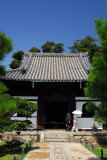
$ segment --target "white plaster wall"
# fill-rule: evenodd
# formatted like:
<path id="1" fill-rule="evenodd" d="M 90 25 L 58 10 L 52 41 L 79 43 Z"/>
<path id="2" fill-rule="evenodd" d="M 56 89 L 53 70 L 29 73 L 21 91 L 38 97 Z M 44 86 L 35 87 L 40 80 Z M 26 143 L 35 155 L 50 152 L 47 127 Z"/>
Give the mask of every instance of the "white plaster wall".
<path id="1" fill-rule="evenodd" d="M 102 124 L 98 124 L 97 121 L 96 123 L 93 118 L 77 118 L 77 125 L 78 129 L 91 129 L 91 125 L 92 127 L 95 122 L 95 124 L 98 128 L 98 129 L 102 129 Z"/>
<path id="2" fill-rule="evenodd" d="M 78 110 L 82 112 L 82 107 L 85 102 L 86 104 L 86 101 L 76 101 L 76 110 Z M 78 117 L 81 117 L 81 115 L 78 115 Z"/>
<path id="3" fill-rule="evenodd" d="M 37 111 L 32 114 L 32 118 L 28 118 L 28 120 L 30 120 L 34 126 L 35 130 L 37 127 Z M 26 117 L 17 117 L 17 113 L 15 113 L 11 118 L 11 120 L 16 120 L 23 121 L 27 119 Z"/>
<path id="4" fill-rule="evenodd" d="M 95 123 L 96 126 L 100 129 L 102 129 L 102 124 L 99 125 L 97 122 L 95 122 L 93 118 L 84 118 L 80 117 L 83 115 L 78 115 L 77 124 L 78 122 L 77 126 L 78 124 L 78 129 L 86 129 L 84 128 L 88 129 L 86 128 L 91 128 L 91 126 Z M 82 111 L 82 108 L 83 104 L 89 102 L 85 100 L 83 101 L 76 101 L 76 110 L 78 110 Z M 94 101 L 93 103 L 95 103 L 97 105 L 101 104 L 101 102 Z"/>
<path id="5" fill-rule="evenodd" d="M 33 123 L 35 130 L 37 127 L 37 117 L 31 117 L 33 118 L 28 118 L 28 120 L 29 120 Z M 27 119 L 26 117 L 11 117 L 11 120 L 18 120 L 23 121 Z"/>
<path id="6" fill-rule="evenodd" d="M 35 117 L 36 116 L 37 118 L 37 111 L 33 113 L 32 116 L 33 117 Z M 16 113 L 11 117 L 17 117 L 17 113 Z"/>
<path id="7" fill-rule="evenodd" d="M 32 116 L 32 117 L 35 116 L 37 117 L 37 111 L 33 113 Z"/>

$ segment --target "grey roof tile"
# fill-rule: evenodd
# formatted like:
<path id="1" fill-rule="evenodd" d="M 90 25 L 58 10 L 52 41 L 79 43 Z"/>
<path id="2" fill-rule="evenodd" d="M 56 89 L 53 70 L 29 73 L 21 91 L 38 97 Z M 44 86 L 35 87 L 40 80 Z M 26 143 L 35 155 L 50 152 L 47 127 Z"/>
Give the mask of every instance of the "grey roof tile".
<path id="1" fill-rule="evenodd" d="M 87 81 L 88 75 L 88 71 L 90 67 L 90 63 L 88 55 L 88 53 L 46 53 L 33 53 L 25 52 L 25 54 L 23 56 L 20 67 L 18 69 L 14 69 L 10 71 L 8 71 L 7 75 L 3 78 L 8 80 L 31 81 L 38 81 L 42 82 L 47 81 L 70 81 Z"/>

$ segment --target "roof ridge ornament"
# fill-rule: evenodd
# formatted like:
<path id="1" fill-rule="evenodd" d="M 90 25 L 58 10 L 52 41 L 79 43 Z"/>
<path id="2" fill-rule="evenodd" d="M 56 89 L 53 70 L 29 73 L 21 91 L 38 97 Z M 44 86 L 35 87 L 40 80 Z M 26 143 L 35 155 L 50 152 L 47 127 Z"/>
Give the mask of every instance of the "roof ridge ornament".
<path id="1" fill-rule="evenodd" d="M 85 72 L 88 74 L 89 70 L 90 69 L 86 68 L 85 64 L 83 63 L 85 63 L 82 57 L 85 55 L 82 53 L 80 53 L 80 58 L 79 56 L 80 62 Z M 85 52 L 86 55 L 85 56 L 87 55 L 88 57 L 88 52 Z"/>
<path id="2" fill-rule="evenodd" d="M 22 58 L 21 65 L 20 66 L 22 74 L 25 74 L 29 67 L 32 60 L 32 53 L 29 53 L 28 57 L 29 56 L 27 63 L 26 64 L 26 60 L 25 63 L 23 63 L 24 59 L 25 56 L 26 56 L 26 51 L 25 53 L 24 51 L 25 54 Z"/>

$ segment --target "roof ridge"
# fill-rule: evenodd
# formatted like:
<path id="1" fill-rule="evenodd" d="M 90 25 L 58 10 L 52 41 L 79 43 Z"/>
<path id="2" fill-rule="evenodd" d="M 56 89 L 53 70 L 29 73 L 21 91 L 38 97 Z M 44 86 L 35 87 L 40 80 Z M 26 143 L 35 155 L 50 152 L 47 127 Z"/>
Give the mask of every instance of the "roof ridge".
<path id="1" fill-rule="evenodd" d="M 80 56 L 88 56 L 88 52 L 78 53 L 47 53 L 33 52 L 24 52 L 24 55 L 29 56 L 29 54 L 33 53 L 32 54 L 32 56 L 44 56 L 48 57 L 49 56 L 54 57 L 52 56 L 59 57 L 61 56 L 62 57 L 68 56 L 73 57 L 82 55 Z"/>

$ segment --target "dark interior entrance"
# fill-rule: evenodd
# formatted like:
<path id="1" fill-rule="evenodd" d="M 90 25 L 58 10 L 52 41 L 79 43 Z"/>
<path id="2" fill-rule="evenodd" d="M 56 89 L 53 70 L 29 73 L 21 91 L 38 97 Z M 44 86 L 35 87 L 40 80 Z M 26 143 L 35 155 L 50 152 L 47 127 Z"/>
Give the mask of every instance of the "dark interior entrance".
<path id="1" fill-rule="evenodd" d="M 68 111 L 68 102 L 46 102 L 44 108 L 44 127 L 48 129 L 65 129 L 65 117 Z"/>

